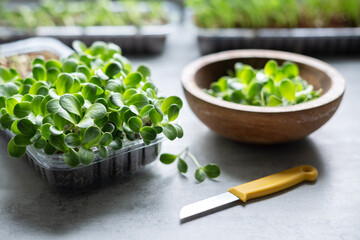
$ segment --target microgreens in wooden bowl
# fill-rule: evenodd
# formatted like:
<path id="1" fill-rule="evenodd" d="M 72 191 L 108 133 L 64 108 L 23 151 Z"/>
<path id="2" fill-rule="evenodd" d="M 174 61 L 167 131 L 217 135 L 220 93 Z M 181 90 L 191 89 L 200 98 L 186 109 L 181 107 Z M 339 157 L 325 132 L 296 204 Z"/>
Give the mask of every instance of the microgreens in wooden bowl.
<path id="1" fill-rule="evenodd" d="M 75 167 L 81 164 L 88 165 L 92 163 L 96 154 L 103 158 L 107 158 L 109 151 L 121 149 L 124 141 L 133 141 L 141 138 L 145 144 L 150 144 L 161 134 L 171 140 L 183 137 L 183 131 L 181 126 L 175 123 L 183 104 L 179 97 L 173 96 L 166 98 L 158 96 L 158 91 L 150 78 L 150 70 L 144 66 L 140 66 L 133 72 L 130 61 L 121 55 L 121 50 L 116 44 L 101 42 L 96 42 L 89 48 L 79 40 L 72 45 L 77 52 L 60 61 L 54 59 L 46 61 L 41 57 L 36 58 L 32 64 L 32 73 L 26 78 L 22 78 L 15 69 L 0 68 L 0 104 L 1 114 L 0 123 L 2 128 L 11 131 L 14 136 L 8 144 L 8 152 L 12 157 L 19 158 L 25 154 L 27 146 L 31 145 L 48 155 L 63 154 L 64 161 L 71 167 Z"/>
<path id="2" fill-rule="evenodd" d="M 182 82 L 187 100 L 191 108 L 198 118 L 210 128 L 222 136 L 245 143 L 260 143 L 267 144 L 288 142 L 303 138 L 318 129 L 330 119 L 337 109 L 341 101 L 345 88 L 345 80 L 336 70 L 329 65 L 317 59 L 297 54 L 278 51 L 264 50 L 233 50 L 205 56 L 189 64 L 184 70 L 182 76 Z M 228 72 L 233 69 L 235 64 L 235 72 Z M 259 71 L 253 69 L 266 69 Z M 239 62 L 245 64 L 240 66 Z"/>
<path id="3" fill-rule="evenodd" d="M 220 99 L 245 105 L 264 106 L 286 106 L 293 105 L 319 98 L 322 90 L 321 88 L 314 92 L 314 87 L 305 80 L 299 76 L 299 70 L 296 64 L 289 62 L 284 62 L 283 66 L 278 66 L 277 62 L 273 60 L 269 60 L 263 69 L 259 70 L 254 69 L 249 65 L 243 64 L 239 62 L 235 64 L 235 71 L 229 70 L 227 76 L 221 77 L 218 81 L 214 82 L 210 85 L 210 89 L 204 89 L 204 91 L 213 96 Z"/>

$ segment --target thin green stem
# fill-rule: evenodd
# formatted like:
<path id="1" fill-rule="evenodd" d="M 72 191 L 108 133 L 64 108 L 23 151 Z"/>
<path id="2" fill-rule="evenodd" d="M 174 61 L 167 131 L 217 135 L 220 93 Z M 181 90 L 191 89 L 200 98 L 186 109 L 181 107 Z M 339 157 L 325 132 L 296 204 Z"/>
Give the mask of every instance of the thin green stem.
<path id="1" fill-rule="evenodd" d="M 186 152 L 187 156 L 190 157 L 190 158 L 194 163 L 197 167 L 198 168 L 202 168 L 202 167 L 197 160 L 196 157 L 189 152 Z"/>
<path id="2" fill-rule="evenodd" d="M 177 156 L 178 158 L 182 156 L 180 155 L 183 155 L 183 153 L 187 153 L 188 151 L 188 147 L 187 147 L 181 151 Z"/>

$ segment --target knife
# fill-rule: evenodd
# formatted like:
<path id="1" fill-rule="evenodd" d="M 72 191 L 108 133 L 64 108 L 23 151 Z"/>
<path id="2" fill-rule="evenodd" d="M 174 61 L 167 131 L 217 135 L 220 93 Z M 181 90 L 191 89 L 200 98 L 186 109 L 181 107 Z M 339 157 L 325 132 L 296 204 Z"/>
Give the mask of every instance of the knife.
<path id="1" fill-rule="evenodd" d="M 281 172 L 258 179 L 229 189 L 228 192 L 187 205 L 182 208 L 180 212 L 180 220 L 182 220 L 221 206 L 240 200 L 244 202 L 250 199 L 252 199 L 275 193 L 305 181 L 316 181 L 319 172 L 314 167 L 307 165 L 302 165 Z"/>

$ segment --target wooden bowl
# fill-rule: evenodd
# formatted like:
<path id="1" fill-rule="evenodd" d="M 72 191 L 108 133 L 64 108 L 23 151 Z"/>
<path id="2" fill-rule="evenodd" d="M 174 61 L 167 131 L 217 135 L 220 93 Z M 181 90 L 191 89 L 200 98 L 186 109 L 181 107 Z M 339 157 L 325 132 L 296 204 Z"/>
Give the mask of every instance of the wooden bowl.
<path id="1" fill-rule="evenodd" d="M 288 142 L 304 138 L 322 126 L 333 116 L 341 101 L 345 88 L 345 80 L 339 72 L 326 63 L 316 59 L 297 54 L 285 52 L 268 50 L 233 50 L 204 56 L 190 63 L 182 72 L 182 83 L 187 100 L 192 110 L 201 121 L 211 129 L 223 137 L 246 143 L 274 144 Z M 226 74 L 226 70 L 233 69 L 236 62 L 248 64 L 258 69 L 263 68 L 266 62 L 272 58 L 281 64 L 285 61 L 291 61 L 297 64 L 300 70 L 300 75 L 317 89 L 323 88 L 322 96 L 312 101 L 291 106 L 275 107 L 268 107 L 250 106 L 224 101 L 207 94 L 201 89 L 208 89 L 210 84 Z"/>

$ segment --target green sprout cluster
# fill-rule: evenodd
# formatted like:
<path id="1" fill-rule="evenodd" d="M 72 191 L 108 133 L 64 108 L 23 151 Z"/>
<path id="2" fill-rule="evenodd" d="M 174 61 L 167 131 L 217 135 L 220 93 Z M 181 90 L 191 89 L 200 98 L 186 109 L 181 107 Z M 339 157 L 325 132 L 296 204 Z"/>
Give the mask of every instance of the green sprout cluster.
<path id="1" fill-rule="evenodd" d="M 165 164 L 171 164 L 176 161 L 177 161 L 177 165 L 179 172 L 184 174 L 187 173 L 188 167 L 188 165 L 185 160 L 186 158 L 190 158 L 196 167 L 196 170 L 194 175 L 196 180 L 200 182 L 203 182 L 206 178 L 207 177 L 211 179 L 213 179 L 219 177 L 220 173 L 220 169 L 218 165 L 216 164 L 208 164 L 205 166 L 200 165 L 200 164 L 194 155 L 190 153 L 188 148 L 186 148 L 178 154 L 163 153 L 160 157 L 160 161 Z"/>
<path id="2" fill-rule="evenodd" d="M 238 63 L 235 64 L 235 72 L 229 71 L 229 76 L 223 76 L 218 81 L 214 82 L 210 85 L 210 89 L 204 89 L 205 92 L 217 98 L 224 100 L 245 105 L 264 106 L 284 106 L 293 105 L 309 101 L 317 98 L 320 96 L 322 89 L 314 91 L 314 87 L 305 80 L 299 76 L 299 69 L 296 64 L 289 62 L 284 62 L 280 67 L 275 60 L 271 60 L 266 63 L 264 69 L 258 70 L 254 69 L 249 65 Z"/>
<path id="3" fill-rule="evenodd" d="M 38 7 L 34 8 L 24 4 L 11 8 L 7 8 L 5 4 L 0 5 L 0 13 L 1 17 L 0 22 L 1 26 L 13 27 L 21 29 L 33 29 L 39 26 L 115 26 L 132 25 L 136 26 L 155 25 L 159 25 L 168 22 L 168 18 L 165 13 L 163 3 L 159 1 L 148 1 L 143 9 L 140 6 L 140 2 L 136 0 L 119 1 L 103 0 L 81 1 L 76 2 L 64 0 L 41 0 Z M 122 11 L 114 11 L 116 2 L 120 2 L 123 7 Z"/>
<path id="4" fill-rule="evenodd" d="M 303 28 L 326 27 L 356 27 L 360 26 L 360 0 L 266 0 L 238 1 L 208 0 L 185 0 L 187 6 L 193 10 L 196 24 L 200 27 L 205 28 L 291 28 L 298 27 Z"/>
<path id="5" fill-rule="evenodd" d="M 144 66 L 140 66 L 133 72 L 130 61 L 122 56 L 120 47 L 112 43 L 98 42 L 93 43 L 89 49 L 83 42 L 77 41 L 72 44 L 76 53 L 60 61 L 53 59 L 46 61 L 41 55 L 32 62 L 32 73 L 26 78 L 22 78 L 15 69 L 0 68 L 0 124 L 2 128 L 12 131 L 15 136 L 10 141 L 8 145 L 8 151 L 11 157 L 20 158 L 25 154 L 26 147 L 31 145 L 49 155 L 56 154 L 63 154 L 64 161 L 71 167 L 75 167 L 81 164 L 88 165 L 92 163 L 96 153 L 104 159 L 109 155 L 109 151 L 121 149 L 124 142 L 142 139 L 145 144 L 151 144 L 161 133 L 171 140 L 183 137 L 182 127 L 175 123 L 183 104 L 179 97 L 173 96 L 166 98 L 158 96 L 158 91 L 150 78 L 150 70 Z"/>

